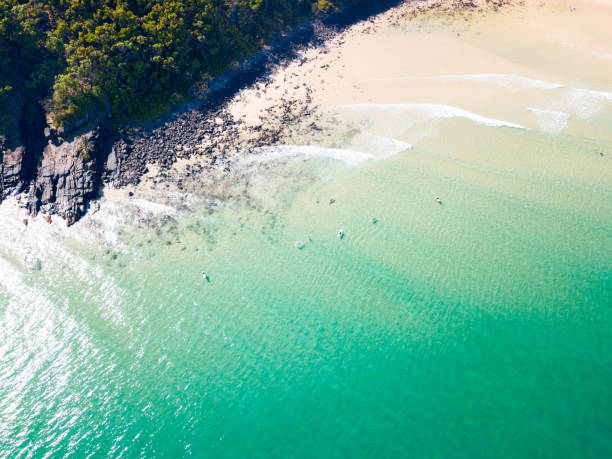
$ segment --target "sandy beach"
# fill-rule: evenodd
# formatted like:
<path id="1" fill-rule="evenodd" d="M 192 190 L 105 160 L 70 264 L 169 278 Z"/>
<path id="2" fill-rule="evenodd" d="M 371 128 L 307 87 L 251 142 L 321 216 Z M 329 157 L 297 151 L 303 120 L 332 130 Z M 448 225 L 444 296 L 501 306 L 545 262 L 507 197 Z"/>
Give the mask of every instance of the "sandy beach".
<path id="1" fill-rule="evenodd" d="M 583 85 L 607 89 L 612 63 L 612 50 L 605 47 L 612 39 L 612 33 L 607 25 L 612 13 L 610 5 L 603 2 L 585 0 L 574 2 L 551 0 L 537 3 L 510 2 L 502 7 L 492 7 L 488 2 L 472 7 L 453 2 L 408 2 L 370 20 L 352 26 L 327 43 L 325 47 L 307 50 L 299 60 L 273 73 L 269 80 L 241 92 L 230 105 L 230 111 L 236 118 L 257 124 L 266 112 L 282 99 L 303 99 L 307 87 L 314 104 L 324 107 L 346 104 L 419 102 L 434 103 L 448 98 L 450 92 L 423 91 L 423 81 L 434 76 L 476 74 L 516 74 L 532 79 L 577 86 Z M 520 57 L 512 54 L 517 49 L 550 45 L 538 63 L 521 61 Z M 598 63 L 588 82 L 575 70 L 583 65 L 580 51 L 586 53 L 584 60 L 596 55 Z"/>
<path id="2" fill-rule="evenodd" d="M 604 2 L 581 0 L 574 2 L 550 0 L 538 3 L 508 2 L 501 7 L 484 1 L 470 6 L 460 2 L 407 2 L 384 13 L 349 27 L 322 45 L 306 49 L 293 61 L 276 67 L 264 80 L 239 92 L 213 118 L 224 135 L 206 135 L 202 142 L 178 146 L 180 160 L 171 168 L 157 168 L 161 175 L 147 174 L 150 183 L 163 183 L 167 175 L 175 184 L 183 175 L 186 166 L 208 170 L 214 155 L 226 169 L 247 150 L 274 145 L 312 145 L 351 148 L 350 131 L 363 120 L 357 113 L 347 114 L 348 107 L 395 106 L 397 110 L 378 116 L 379 143 L 364 153 L 382 157 L 412 145 L 414 139 L 402 138 L 393 125 L 397 116 L 436 117 L 468 117 L 489 123 L 499 123 L 527 129 L 546 129 L 554 133 L 566 127 L 570 116 L 576 120 L 567 129 L 578 134 L 583 129 L 598 131 L 596 135 L 607 141 L 609 135 L 603 129 L 579 123 L 606 107 L 611 98 L 608 77 L 612 72 L 612 33 L 607 26 L 612 7 Z M 569 163 L 549 162 L 526 153 L 517 155 L 514 162 L 554 171 L 560 176 L 582 174 Z M 542 108 L 535 107 L 534 90 L 570 90 L 564 100 L 551 103 L 542 99 Z M 583 176 L 604 183 L 610 179 L 609 170 L 596 167 L 597 157 L 589 157 Z M 464 161 L 488 161 L 493 165 L 499 158 L 484 159 L 468 147 L 453 150 L 453 156 Z M 480 94 L 487 97 L 472 97 L 476 87 Z M 337 109 L 343 111 L 340 122 Z M 191 157 L 189 151 L 199 152 Z"/>
<path id="3" fill-rule="evenodd" d="M 70 226 L 54 215 L 28 216 L 13 197 L 0 205 L 0 457 L 311 457 L 612 458 L 612 306 L 611 302 L 612 192 L 612 6 L 609 1 L 465 2 L 409 2 L 343 29 L 314 23 L 313 47 L 298 43 L 277 60 L 267 54 L 263 71 L 245 74 L 257 81 L 217 107 L 196 102 L 169 116 L 120 132 L 105 166 L 104 187 L 83 217 Z"/>

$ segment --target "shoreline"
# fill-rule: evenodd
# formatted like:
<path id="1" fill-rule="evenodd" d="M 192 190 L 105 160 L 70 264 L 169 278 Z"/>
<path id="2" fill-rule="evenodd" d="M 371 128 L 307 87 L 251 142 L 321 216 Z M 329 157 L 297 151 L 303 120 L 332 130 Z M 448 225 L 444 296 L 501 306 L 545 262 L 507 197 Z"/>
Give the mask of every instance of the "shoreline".
<path id="1" fill-rule="evenodd" d="M 376 5 L 370 5 L 365 9 L 351 8 L 321 20 L 310 21 L 266 50 L 261 50 L 242 64 L 243 70 L 218 77 L 211 85 L 211 91 L 205 99 L 192 102 L 166 116 L 126 129 L 114 144 L 110 156 L 111 162 L 119 164 L 115 170 L 106 170 L 105 184 L 117 187 L 138 184 L 151 165 L 160 168 L 159 179 L 168 178 L 168 173 L 177 160 L 187 160 L 193 157 L 208 157 L 210 166 L 225 161 L 236 151 L 276 145 L 286 136 L 288 131 L 309 118 L 310 126 L 317 130 L 318 117 L 316 113 L 322 102 L 316 99 L 316 93 L 325 83 L 319 83 L 313 75 L 310 82 L 297 74 L 305 66 L 321 61 L 323 73 L 329 68 L 330 55 L 347 41 L 363 34 L 371 34 L 376 27 L 391 25 L 396 26 L 408 16 L 410 20 L 432 13 L 444 17 L 463 13 L 488 14 L 503 6 L 523 4 L 514 0 L 501 0 L 497 2 L 462 0 L 387 0 Z"/>
<path id="2" fill-rule="evenodd" d="M 303 92 L 295 93 L 286 77 L 278 94 L 267 107 L 259 104 L 260 90 L 264 97 L 270 92 L 271 76 L 284 72 L 293 65 L 301 66 L 326 54 L 354 35 L 368 33 L 381 22 L 417 17 L 432 12 L 441 16 L 464 11 L 487 12 L 515 2 L 503 0 L 495 3 L 456 0 L 418 1 L 386 0 L 375 5 L 364 2 L 323 18 L 308 21 L 245 60 L 238 72 L 231 71 L 214 79 L 206 98 L 197 99 L 166 114 L 121 128 L 114 135 L 102 127 L 64 142 L 59 141 L 53 132 L 49 133 L 41 164 L 31 178 L 15 185 L 4 197 L 12 195 L 31 217 L 39 213 L 49 218 L 56 215 L 64 218 L 68 227 L 88 212 L 90 202 L 98 200 L 106 187 L 121 188 L 139 183 L 152 167 L 159 169 L 158 180 L 167 180 L 176 161 L 198 157 L 209 157 L 209 166 L 227 162 L 228 154 L 238 150 L 277 145 L 288 129 L 316 112 L 317 104 L 313 99 L 313 82 L 303 82 Z M 31 166 L 25 163 L 27 158 L 11 162 L 11 155 L 6 155 L 3 163 L 4 169 L 12 173 L 13 179 Z M 257 91 L 236 114 L 236 101 L 243 91 L 252 91 Z M 248 122 L 246 112 L 254 112 L 260 122 Z M 359 28 L 346 34 L 353 27 Z"/>
<path id="3" fill-rule="evenodd" d="M 338 32 L 334 27 L 345 27 L 402 2 L 404 0 L 384 0 L 375 4 L 365 0 L 337 12 L 307 20 L 291 27 L 293 31 L 274 39 L 272 43 L 245 58 L 237 71 L 229 70 L 211 81 L 207 97 L 194 100 L 185 104 L 168 108 L 165 113 L 143 121 L 121 124 L 116 132 L 101 124 L 86 132 L 72 134 L 64 140 L 62 131 L 49 127 L 43 119 L 38 120 L 40 130 L 33 139 L 25 138 L 10 144 L 0 141 L 0 201 L 13 196 L 32 218 L 38 214 L 56 215 L 65 219 L 69 227 L 86 213 L 89 202 L 98 198 L 106 185 L 123 186 L 136 183 L 147 170 L 147 163 L 153 162 L 168 167 L 177 159 L 173 146 L 183 137 L 184 131 L 164 142 L 158 132 L 170 127 L 185 131 L 192 142 L 202 139 L 193 129 L 217 135 L 218 131 L 209 128 L 218 125 L 218 115 L 226 101 L 242 89 L 265 77 L 276 68 L 295 58 L 300 49 L 323 44 L 330 36 Z M 155 137 L 155 147 L 147 146 L 149 136 Z"/>
<path id="4" fill-rule="evenodd" d="M 106 186 L 84 216 L 69 228 L 61 217 L 28 219 L 12 197 L 0 206 L 0 300 L 6 355 L 0 366 L 5 395 L 0 402 L 8 416 L 0 449 L 8 458 L 27 450 L 39 455 L 210 456 L 274 456 L 351 455 L 403 457 L 412 453 L 430 456 L 609 456 L 612 451 L 612 405 L 601 404 L 611 396 L 612 362 L 610 256 L 605 247 L 612 246 L 612 54 L 612 3 L 599 9 L 588 0 L 554 0 L 478 13 L 465 10 L 451 17 L 433 12 L 409 19 L 416 4 L 401 6 L 352 27 L 272 70 L 268 77 L 239 91 L 207 119 L 197 110 L 149 127 L 163 143 L 144 130 L 130 133 L 144 155 L 173 155 L 173 164 L 144 163 L 148 172 L 125 186 Z M 129 172 L 138 162 L 122 165 L 118 172 Z"/>

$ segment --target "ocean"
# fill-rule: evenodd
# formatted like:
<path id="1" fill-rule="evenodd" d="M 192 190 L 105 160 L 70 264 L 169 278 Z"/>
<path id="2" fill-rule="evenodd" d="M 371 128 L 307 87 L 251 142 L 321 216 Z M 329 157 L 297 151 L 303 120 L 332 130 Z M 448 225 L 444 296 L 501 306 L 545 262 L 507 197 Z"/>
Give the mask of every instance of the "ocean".
<path id="1" fill-rule="evenodd" d="M 325 79 L 314 91 L 320 130 L 296 130 L 289 143 L 234 153 L 229 172 L 224 165 L 188 175 L 179 188 L 172 180 L 105 192 L 99 208 L 68 229 L 58 217 L 49 225 L 40 216 L 24 226 L 25 215 L 12 200 L 0 205 L 0 457 L 611 457 L 612 449 L 612 34 L 607 27 L 611 4 L 583 1 L 573 10 L 556 0 L 471 17 L 427 15 L 386 24 L 385 15 L 375 30 L 350 29 L 345 42 L 318 57 L 295 79 L 307 82 Z"/>

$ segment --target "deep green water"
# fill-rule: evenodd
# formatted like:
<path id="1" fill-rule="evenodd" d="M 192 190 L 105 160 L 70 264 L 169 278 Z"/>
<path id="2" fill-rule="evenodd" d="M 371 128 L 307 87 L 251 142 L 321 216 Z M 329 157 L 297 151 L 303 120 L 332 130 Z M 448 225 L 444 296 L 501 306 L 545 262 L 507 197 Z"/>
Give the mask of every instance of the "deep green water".
<path id="1" fill-rule="evenodd" d="M 567 127 L 553 133 L 541 128 L 526 109 L 511 120 L 529 129 L 495 126 L 462 116 L 423 115 L 423 108 L 375 106 L 337 108 L 338 118 L 370 120 L 347 148 L 372 153 L 372 140 L 383 134 L 414 145 L 390 157 L 366 160 L 350 152 L 338 152 L 346 161 L 315 155 L 278 155 L 281 159 L 244 164 L 232 177 L 213 186 L 203 178 L 193 179 L 191 194 L 137 189 L 134 198 L 106 196 L 102 210 L 69 229 L 35 220 L 24 233 L 18 213 L 5 203 L 0 220 L 0 456 L 9 457 L 445 457 L 612 457 L 612 136 L 600 126 L 612 126 L 612 98 L 600 96 L 601 109 L 588 119 L 571 114 Z M 530 90 L 529 106 L 554 98 L 558 105 L 572 88 Z"/>

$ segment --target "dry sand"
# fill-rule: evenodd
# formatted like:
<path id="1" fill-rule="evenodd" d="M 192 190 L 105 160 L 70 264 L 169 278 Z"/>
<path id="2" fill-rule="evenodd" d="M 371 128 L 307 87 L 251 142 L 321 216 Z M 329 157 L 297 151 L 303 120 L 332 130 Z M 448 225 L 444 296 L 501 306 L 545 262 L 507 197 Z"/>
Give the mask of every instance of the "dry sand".
<path id="1" fill-rule="evenodd" d="M 478 2 L 476 7 L 467 7 L 455 2 L 427 1 L 408 2 L 374 18 L 354 25 L 335 38 L 323 48 L 310 49 L 304 53 L 305 63 L 297 61 L 276 71 L 267 83 L 260 83 L 240 93 L 229 106 L 236 119 L 242 119 L 252 125 L 266 119 L 265 113 L 282 99 L 306 98 L 307 90 L 315 104 L 325 107 L 343 104 L 423 102 L 432 103 L 450 98 L 437 86 L 433 94 L 421 85 L 410 84 L 410 79 L 435 75 L 488 74 L 516 74 L 535 79 L 573 85 L 609 89 L 612 70 L 612 2 L 597 0 L 544 0 L 535 2 L 511 2 L 499 8 L 487 2 Z M 590 80 L 584 82 L 584 72 L 577 71 L 586 64 L 593 67 L 593 56 L 599 61 L 599 68 L 589 72 Z M 533 62 L 534 47 L 542 47 L 539 62 Z M 529 51 L 527 56 L 523 59 L 522 50 Z"/>

